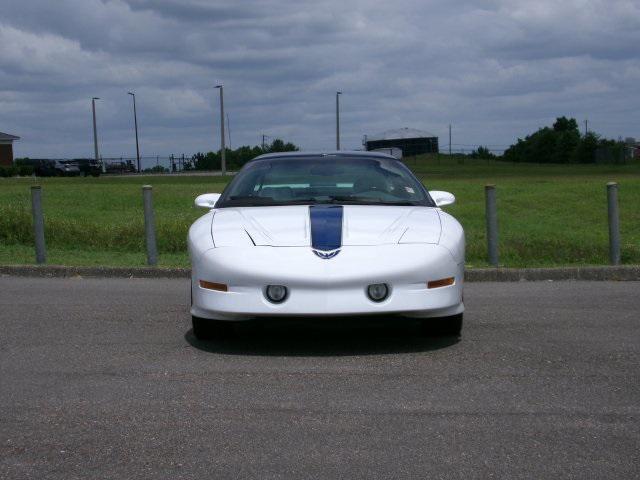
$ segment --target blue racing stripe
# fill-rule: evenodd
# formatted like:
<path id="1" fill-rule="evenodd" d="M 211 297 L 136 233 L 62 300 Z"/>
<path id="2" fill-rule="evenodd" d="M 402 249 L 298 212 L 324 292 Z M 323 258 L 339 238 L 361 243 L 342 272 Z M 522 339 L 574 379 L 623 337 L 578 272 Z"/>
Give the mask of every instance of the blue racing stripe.
<path id="1" fill-rule="evenodd" d="M 337 249 L 341 247 L 342 237 L 343 207 L 338 205 L 313 205 L 309 207 L 310 218 L 311 240 L 312 248 L 322 251 L 329 251 Z"/>

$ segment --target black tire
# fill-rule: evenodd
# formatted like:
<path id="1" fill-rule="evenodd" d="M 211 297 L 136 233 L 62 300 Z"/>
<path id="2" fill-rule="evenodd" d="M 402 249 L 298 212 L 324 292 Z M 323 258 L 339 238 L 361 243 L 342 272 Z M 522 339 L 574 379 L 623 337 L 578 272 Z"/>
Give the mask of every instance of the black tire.
<path id="1" fill-rule="evenodd" d="M 461 313 L 456 315 L 444 317 L 422 319 L 422 329 L 424 333 L 445 336 L 460 336 L 463 324 L 463 314 Z"/>
<path id="2" fill-rule="evenodd" d="M 192 316 L 193 335 L 199 340 L 206 340 L 224 338 L 229 336 L 233 331 L 233 326 L 231 322 L 207 319 L 194 316 Z"/>

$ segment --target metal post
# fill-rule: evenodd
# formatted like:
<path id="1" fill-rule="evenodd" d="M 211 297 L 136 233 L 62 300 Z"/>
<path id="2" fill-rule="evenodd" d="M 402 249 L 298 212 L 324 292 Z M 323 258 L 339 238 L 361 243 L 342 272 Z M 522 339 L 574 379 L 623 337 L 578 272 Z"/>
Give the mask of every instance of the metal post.
<path id="1" fill-rule="evenodd" d="M 134 122 L 135 130 L 136 148 L 137 168 L 138 174 L 140 171 L 140 154 L 139 150 L 138 129 L 137 121 L 136 100 L 135 93 L 129 92 L 127 93 L 132 96 L 133 100 Z"/>
<path id="2" fill-rule="evenodd" d="M 42 208 L 41 193 L 41 186 L 31 186 L 32 211 L 35 247 L 35 251 L 36 263 L 41 264 L 46 263 L 46 249 L 44 233 L 44 220 Z"/>
<path id="3" fill-rule="evenodd" d="M 100 162 L 101 160 L 99 156 L 97 133 L 96 113 L 95 104 L 95 100 L 99 100 L 99 97 L 92 97 L 92 107 L 93 125 L 94 147 L 94 158 L 96 162 Z M 106 173 L 106 167 L 104 163 L 102 163 L 102 173 Z"/>
<path id="4" fill-rule="evenodd" d="M 336 93 L 336 150 L 340 151 L 340 115 L 339 100 L 339 96 L 343 93 L 339 91 L 337 92 Z"/>
<path id="5" fill-rule="evenodd" d="M 619 225 L 618 196 L 618 184 L 614 182 L 609 182 L 607 185 L 608 211 L 609 235 L 609 256 L 611 265 L 619 265 L 621 258 L 620 236 Z"/>
<path id="6" fill-rule="evenodd" d="M 226 167 L 225 128 L 224 102 L 223 97 L 223 85 L 219 85 L 215 87 L 220 90 L 220 117 L 221 139 L 221 173 L 223 176 L 226 175 Z"/>
<path id="7" fill-rule="evenodd" d="M 143 192 L 144 217 L 147 254 L 147 264 L 153 266 L 157 265 L 157 258 L 158 256 L 156 240 L 155 222 L 153 206 L 152 191 L 152 186 L 148 185 L 142 186 Z"/>
<path id="8" fill-rule="evenodd" d="M 498 248 L 498 226 L 497 217 L 496 194 L 495 185 L 485 185 L 485 192 L 486 216 L 486 228 L 487 238 L 488 256 L 489 264 L 493 266 L 497 267 L 499 263 Z"/>

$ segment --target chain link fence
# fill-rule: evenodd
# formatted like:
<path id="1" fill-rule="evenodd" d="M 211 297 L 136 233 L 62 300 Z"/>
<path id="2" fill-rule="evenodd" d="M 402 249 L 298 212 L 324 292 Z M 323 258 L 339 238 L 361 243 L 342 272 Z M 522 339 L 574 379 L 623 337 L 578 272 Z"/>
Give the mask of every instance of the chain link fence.
<path id="1" fill-rule="evenodd" d="M 138 161 L 136 157 L 105 157 L 101 159 L 104 165 L 105 173 L 114 174 L 120 174 L 135 173 L 139 170 L 143 173 L 175 173 L 192 170 L 194 169 L 193 155 L 181 154 L 177 155 L 173 154 L 168 156 L 140 156 L 140 168 L 138 170 Z"/>

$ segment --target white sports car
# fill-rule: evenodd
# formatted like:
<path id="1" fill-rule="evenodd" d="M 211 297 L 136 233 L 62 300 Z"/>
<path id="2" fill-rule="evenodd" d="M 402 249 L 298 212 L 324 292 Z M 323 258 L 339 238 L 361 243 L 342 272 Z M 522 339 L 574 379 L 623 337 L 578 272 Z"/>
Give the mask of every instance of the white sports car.
<path id="1" fill-rule="evenodd" d="M 371 152 L 305 153 L 294 152 L 262 155 L 246 164 L 221 194 L 209 193 L 196 198 L 196 206 L 211 209 L 190 227 L 188 243 L 192 266 L 192 315 L 194 336 L 204 339 L 228 326 L 229 322 L 259 317 L 297 316 L 332 316 L 394 314 L 419 318 L 430 327 L 446 334 L 459 335 L 462 326 L 464 258 L 465 245 L 463 228 L 453 217 L 438 208 L 455 202 L 454 196 L 448 192 L 427 191 L 404 164 L 389 155 Z"/>

